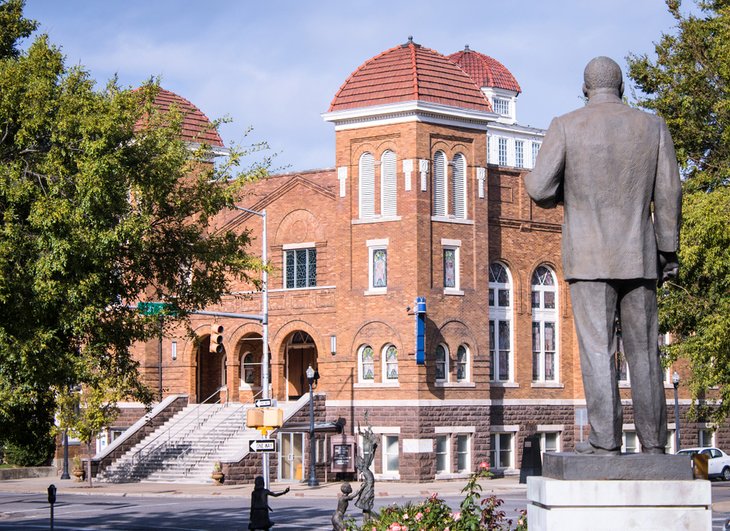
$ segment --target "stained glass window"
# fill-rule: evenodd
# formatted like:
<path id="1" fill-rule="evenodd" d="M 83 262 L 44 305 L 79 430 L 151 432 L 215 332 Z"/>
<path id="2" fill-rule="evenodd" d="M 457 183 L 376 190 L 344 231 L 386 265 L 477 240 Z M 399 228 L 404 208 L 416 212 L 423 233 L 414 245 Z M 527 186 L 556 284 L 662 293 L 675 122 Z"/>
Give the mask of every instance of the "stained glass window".
<path id="1" fill-rule="evenodd" d="M 456 249 L 451 248 L 443 249 L 444 284 L 444 288 L 456 288 Z"/>
<path id="2" fill-rule="evenodd" d="M 386 371 L 386 378 L 389 380 L 398 380 L 398 368 L 397 349 L 394 345 L 389 345 L 386 349 L 385 353 Z"/>
<path id="3" fill-rule="evenodd" d="M 435 352 L 435 360 L 436 380 L 442 381 L 446 380 L 447 371 L 448 367 L 447 360 L 448 357 L 446 349 L 444 345 L 438 345 Z"/>
<path id="4" fill-rule="evenodd" d="M 383 288 L 387 287 L 387 249 L 374 249 L 372 255 L 372 270 L 373 288 Z"/>
<path id="5" fill-rule="evenodd" d="M 465 345 L 459 345 L 457 352 L 456 379 L 461 382 L 468 380 L 468 351 Z"/>
<path id="6" fill-rule="evenodd" d="M 511 326 L 512 318 L 510 277 L 505 266 L 496 262 L 489 266 L 489 296 L 490 374 L 490 381 L 509 381 L 512 354 L 511 347 Z"/>
<path id="7" fill-rule="evenodd" d="M 294 249 L 285 251 L 285 285 L 287 289 L 295 289 L 316 286 L 317 275 L 316 272 L 316 249 L 311 248 L 307 249 Z"/>
<path id="8" fill-rule="evenodd" d="M 362 377 L 363 381 L 373 381 L 375 377 L 374 370 L 374 352 L 371 346 L 367 345 L 361 348 L 361 369 Z"/>

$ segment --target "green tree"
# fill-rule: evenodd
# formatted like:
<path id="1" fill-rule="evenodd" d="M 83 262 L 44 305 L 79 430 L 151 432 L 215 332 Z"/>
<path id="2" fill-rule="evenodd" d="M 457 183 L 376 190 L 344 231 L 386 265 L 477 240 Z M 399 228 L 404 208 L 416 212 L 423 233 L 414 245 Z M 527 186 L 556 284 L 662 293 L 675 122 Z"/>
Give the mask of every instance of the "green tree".
<path id="1" fill-rule="evenodd" d="M 142 316 L 129 307 L 138 299 L 174 301 L 181 313 L 165 317 L 165 323 L 185 319 L 186 313 L 218 302 L 232 279 L 254 280 L 248 276 L 261 267 L 260 261 L 248 254 L 249 234 L 212 229 L 216 215 L 230 207 L 246 182 L 265 175 L 271 159 L 255 154 L 262 146 L 234 150 L 224 163 L 214 164 L 210 146 L 202 144 L 193 152 L 181 138 L 182 114 L 174 109 L 162 115 L 152 103 L 159 88 L 152 82 L 138 90 L 120 89 L 115 79 L 99 90 L 83 67 L 66 67 L 61 51 L 40 34 L 24 50 L 19 43 L 33 33 L 37 23 L 22 18 L 23 0 L 7 0 L 0 3 L 0 434 L 7 442 L 24 444 L 50 432 L 57 400 L 73 385 L 81 385 L 89 395 L 150 401 L 150 393 L 140 380 L 129 346 L 158 334 L 158 318 Z"/>
<path id="2" fill-rule="evenodd" d="M 676 20 L 676 31 L 662 35 L 655 47 L 656 57 L 629 55 L 629 75 L 643 94 L 638 95 L 638 104 L 663 116 L 672 134 L 683 173 L 683 222 L 680 240 L 680 272 L 677 280 L 660 292 L 660 328 L 674 334 L 676 341 L 667 349 L 670 360 L 687 359 L 692 369 L 689 385 L 697 403 L 704 406 L 706 397 L 719 398 L 718 407 L 712 407 L 708 413 L 694 408 L 699 415 L 712 414 L 719 423 L 730 413 L 730 189 L 730 19 L 730 0 L 712 0 L 698 2 L 699 14 L 689 15 L 681 13 L 679 0 L 667 0 L 667 7 Z M 707 389 L 719 388 L 717 397 L 707 393 Z"/>

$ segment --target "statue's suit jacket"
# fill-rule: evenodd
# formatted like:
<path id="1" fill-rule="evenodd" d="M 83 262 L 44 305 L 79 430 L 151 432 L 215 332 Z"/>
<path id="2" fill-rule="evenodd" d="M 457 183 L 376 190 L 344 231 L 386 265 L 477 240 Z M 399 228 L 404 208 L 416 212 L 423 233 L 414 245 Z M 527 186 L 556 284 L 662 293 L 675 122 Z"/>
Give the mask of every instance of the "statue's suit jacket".
<path id="1" fill-rule="evenodd" d="M 677 252 L 681 203 L 681 186 L 674 147 L 664 120 L 660 117 L 626 106 L 616 94 L 600 93 L 592 95 L 585 107 L 554 119 L 548 129 L 533 171 L 525 177 L 526 191 L 539 206 L 549 207 L 564 203 L 564 219 L 562 239 L 563 268 L 566 280 L 658 278 L 658 251 Z"/>

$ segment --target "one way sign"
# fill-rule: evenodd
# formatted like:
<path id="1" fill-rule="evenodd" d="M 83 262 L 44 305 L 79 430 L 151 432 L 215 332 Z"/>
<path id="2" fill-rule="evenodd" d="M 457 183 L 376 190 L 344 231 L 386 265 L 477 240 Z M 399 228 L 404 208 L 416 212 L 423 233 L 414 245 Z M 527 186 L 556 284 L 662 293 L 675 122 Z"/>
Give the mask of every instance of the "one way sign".
<path id="1" fill-rule="evenodd" d="M 249 451 L 254 452 L 276 452 L 276 439 L 264 439 L 260 440 L 249 440 Z"/>

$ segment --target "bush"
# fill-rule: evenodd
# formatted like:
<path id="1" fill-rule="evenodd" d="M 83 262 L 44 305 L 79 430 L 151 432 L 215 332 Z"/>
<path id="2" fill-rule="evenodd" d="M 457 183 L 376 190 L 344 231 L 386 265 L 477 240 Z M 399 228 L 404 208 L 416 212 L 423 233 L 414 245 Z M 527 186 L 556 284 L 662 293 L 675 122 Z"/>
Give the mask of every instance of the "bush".
<path id="1" fill-rule="evenodd" d="M 482 486 L 477 481 L 493 477 L 487 462 L 481 462 L 478 471 L 471 474 L 462 492 L 465 496 L 458 511 L 453 511 L 436 493 L 421 503 L 409 502 L 402 506 L 392 505 L 384 508 L 360 528 L 353 524 L 349 529 L 365 531 L 400 531 L 441 530 L 445 531 L 510 530 L 513 523 L 500 508 L 504 502 L 494 495 L 481 499 Z M 517 531 L 527 531 L 526 511 L 521 511 L 517 521 Z"/>
<path id="2" fill-rule="evenodd" d="M 55 442 L 54 438 L 49 436 L 38 440 L 34 442 L 23 443 L 11 442 L 6 441 L 2 449 L 5 463 L 24 467 L 31 466 L 40 466 L 49 465 L 53 457 L 55 449 Z"/>

